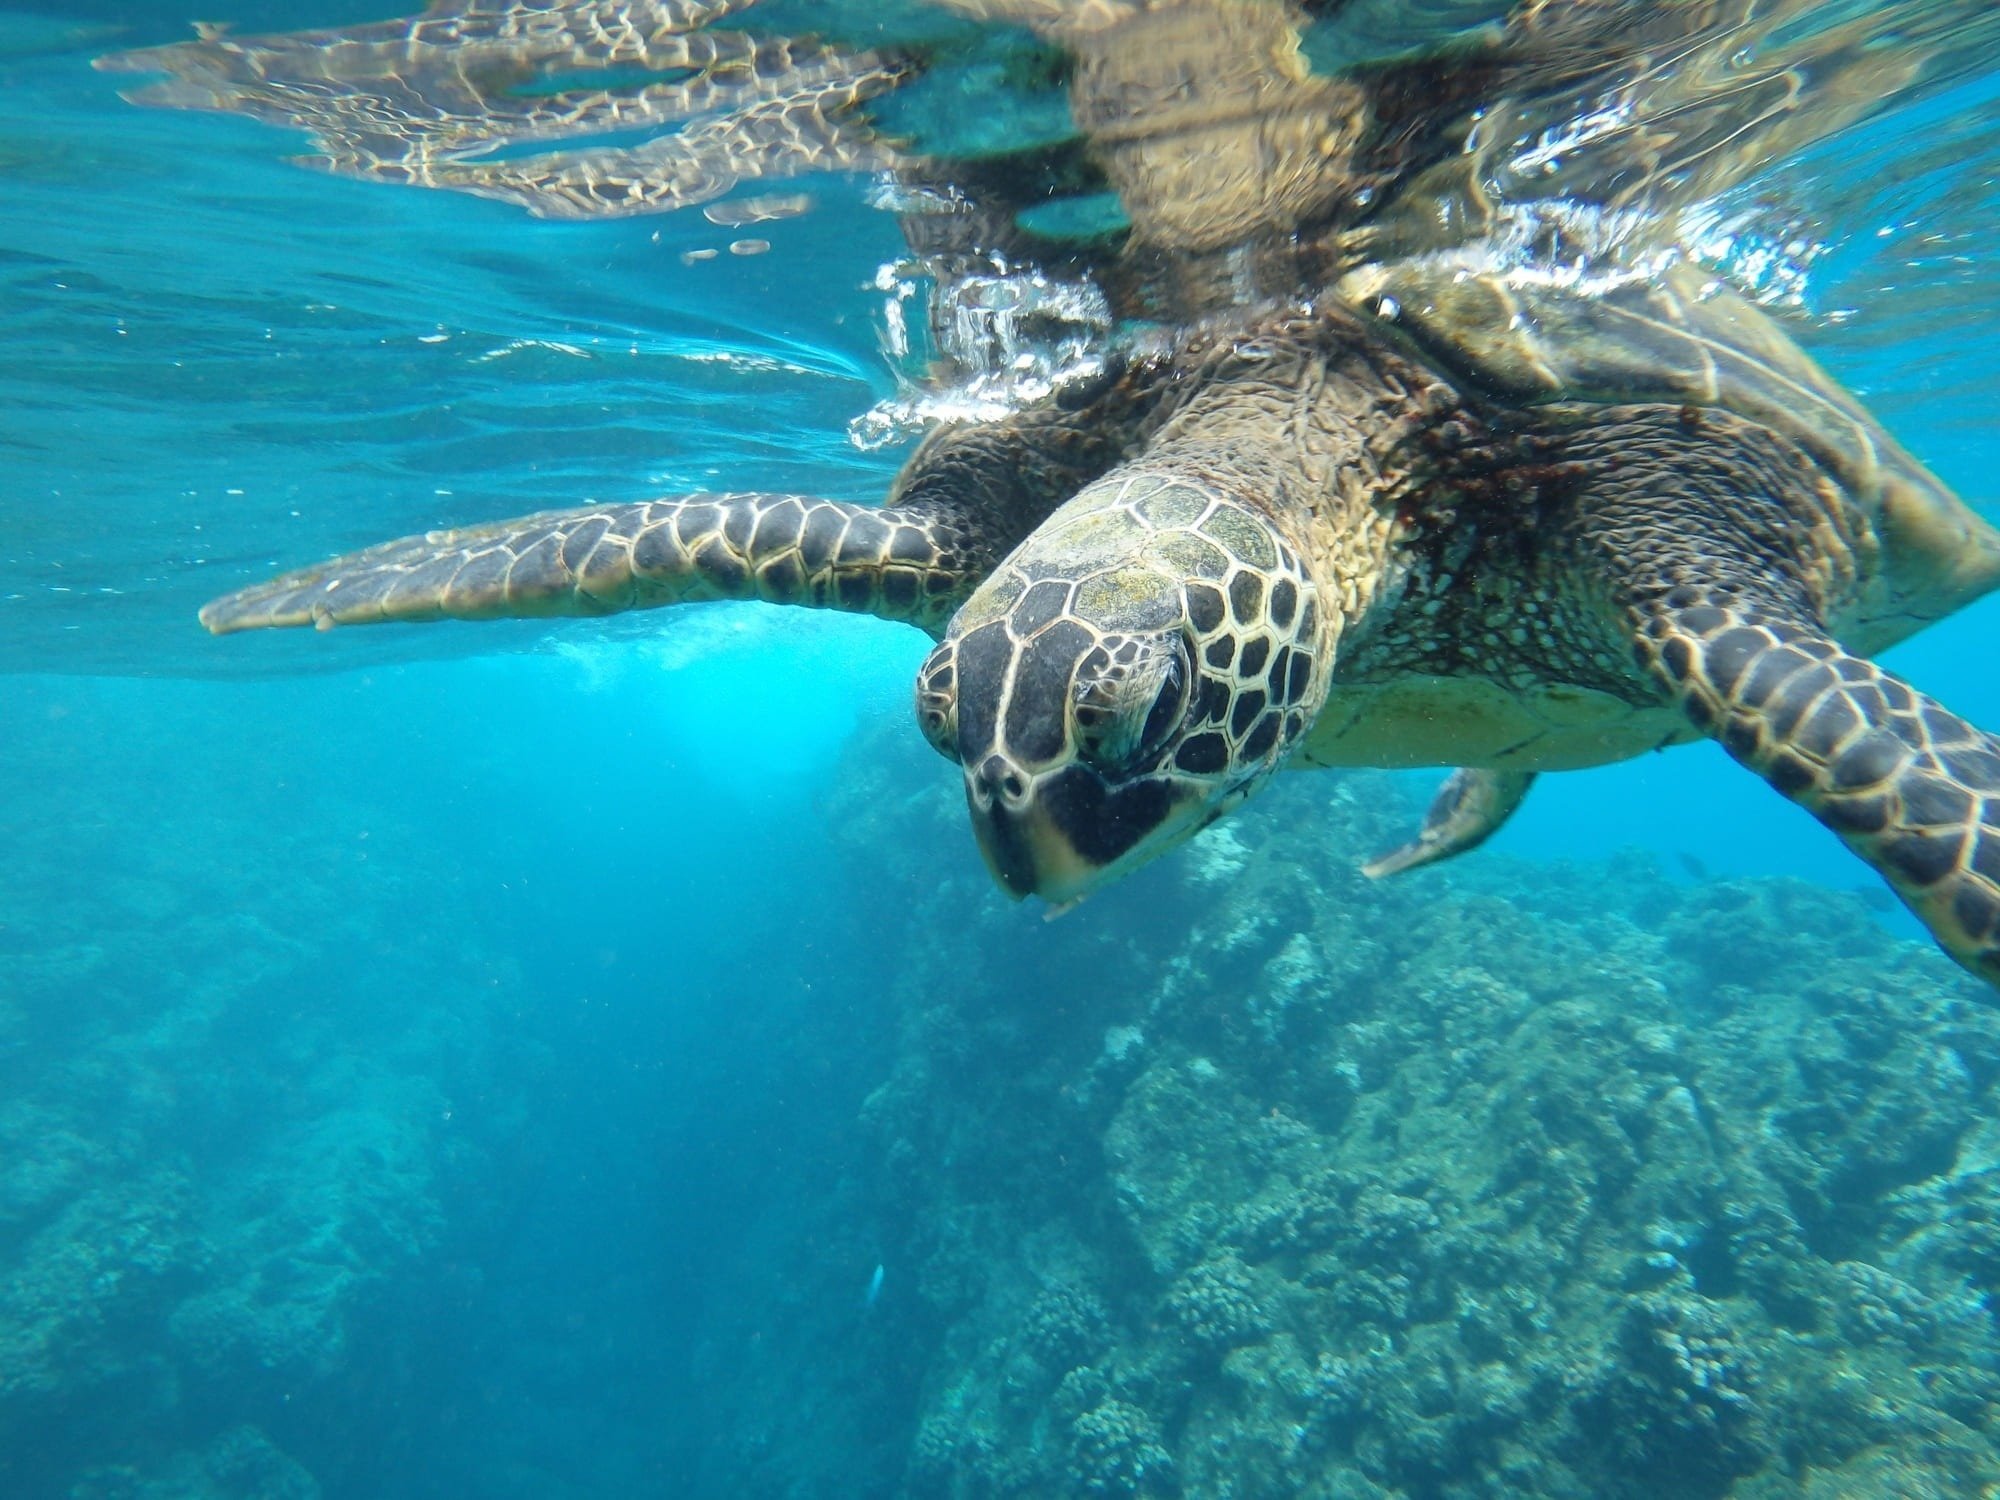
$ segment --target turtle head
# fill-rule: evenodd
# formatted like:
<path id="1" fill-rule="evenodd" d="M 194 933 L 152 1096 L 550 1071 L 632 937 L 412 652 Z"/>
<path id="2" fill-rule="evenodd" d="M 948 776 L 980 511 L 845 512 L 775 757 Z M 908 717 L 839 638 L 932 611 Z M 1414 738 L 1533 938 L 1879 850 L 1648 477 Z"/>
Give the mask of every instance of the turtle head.
<path id="1" fill-rule="evenodd" d="M 1091 486 L 1055 513 L 967 601 L 918 675 L 919 724 L 934 747 L 962 766 L 973 829 L 993 876 L 1011 894 L 1066 904 L 1184 840 L 1246 797 L 1281 763 L 1325 701 L 1330 652 L 1317 593 L 1296 551 L 1258 511 L 1183 479 L 1131 473 Z"/>

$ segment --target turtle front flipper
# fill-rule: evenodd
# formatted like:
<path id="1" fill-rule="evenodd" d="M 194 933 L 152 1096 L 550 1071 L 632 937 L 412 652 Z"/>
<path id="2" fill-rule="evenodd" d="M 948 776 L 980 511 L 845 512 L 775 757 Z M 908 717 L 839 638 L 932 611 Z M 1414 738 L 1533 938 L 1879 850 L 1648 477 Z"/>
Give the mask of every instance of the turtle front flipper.
<path id="1" fill-rule="evenodd" d="M 1363 864 L 1362 873 L 1373 880 L 1451 858 L 1479 846 L 1500 829 L 1522 803 L 1535 778 L 1533 773 L 1461 767 L 1444 782 L 1428 808 L 1416 838 Z"/>
<path id="2" fill-rule="evenodd" d="M 370 547 L 224 596 L 201 610 L 201 621 L 213 634 L 285 626 L 603 614 L 702 600 L 745 599 L 839 609 L 916 624 L 935 635 L 977 581 L 982 550 L 973 531 L 942 506 L 871 507 L 800 496 L 735 493 L 551 511 L 491 524 L 426 533 Z"/>
<path id="3" fill-rule="evenodd" d="M 1849 654 L 1811 623 L 1688 590 L 1674 590 L 1652 610 L 1641 626 L 1641 659 L 1672 689 L 1686 713 L 1736 759 L 1811 812 L 1878 870 L 1951 956 L 1985 979 L 2000 985 L 2000 741 L 1867 660 Z"/>

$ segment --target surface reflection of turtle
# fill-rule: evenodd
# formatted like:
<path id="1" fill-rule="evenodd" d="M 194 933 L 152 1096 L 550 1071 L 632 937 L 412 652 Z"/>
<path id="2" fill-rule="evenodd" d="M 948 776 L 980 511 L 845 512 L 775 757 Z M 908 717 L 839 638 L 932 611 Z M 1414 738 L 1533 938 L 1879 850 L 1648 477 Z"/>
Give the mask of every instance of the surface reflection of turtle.
<path id="1" fill-rule="evenodd" d="M 229 595 L 202 611 L 208 628 L 596 613 L 723 597 L 818 605 L 914 623 L 939 639 L 916 685 L 923 733 L 961 767 L 979 847 L 1008 891 L 1070 902 L 1207 825 L 1284 766 L 1457 766 L 1414 841 L 1369 867 L 1386 874 L 1472 848 L 1512 813 L 1536 772 L 1598 764 L 1705 735 L 1828 825 L 1875 868 L 1961 963 L 2000 983 L 2000 744 L 1867 659 L 2000 583 L 2000 537 L 1893 441 L 1759 309 L 1669 254 L 1675 212 L 1857 118 L 1936 68 L 1899 14 L 1812 29 L 1801 5 L 1533 5 L 1430 59 L 1317 71 L 1302 59 L 1299 13 L 1246 0 L 953 0 L 951 10 L 1024 22 L 1073 56 L 1065 84 L 1097 190 L 1116 194 L 1124 225 L 1110 245 L 1063 262 L 1169 329 L 1166 338 L 1001 421 L 943 427 L 921 443 L 882 507 L 738 493 L 592 507 L 395 541 Z M 1017 223 L 1033 188 L 1019 169 L 965 187 L 970 222 Z M 1591 100 L 1600 114 L 1547 150 L 1545 191 L 1493 139 L 1543 143 Z M 1618 214 L 1618 243 L 1576 275 L 1575 227 L 1589 209 Z M 1230 66 L 1213 65 L 1225 21 Z"/>

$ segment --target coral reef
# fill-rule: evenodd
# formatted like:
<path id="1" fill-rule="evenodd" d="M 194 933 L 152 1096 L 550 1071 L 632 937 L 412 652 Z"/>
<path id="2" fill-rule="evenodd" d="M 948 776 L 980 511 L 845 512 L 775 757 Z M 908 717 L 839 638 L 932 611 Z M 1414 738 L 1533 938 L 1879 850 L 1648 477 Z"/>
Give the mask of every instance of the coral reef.
<path id="1" fill-rule="evenodd" d="M 2000 1268 L 2000 1018 L 1977 987 L 1920 946 L 1892 937 L 1858 898 L 1787 881 L 1680 885 L 1639 857 L 1609 871 L 1482 862 L 1372 886 L 1353 867 L 1412 815 L 1394 782 L 1371 774 L 1294 789 L 1049 928 L 1033 927 L 966 880 L 903 879 L 914 906 L 895 963 L 904 1018 L 897 1062 L 863 1112 L 883 1166 L 857 1187 L 921 1265 L 924 1392 L 901 1492 L 911 1496 L 1174 1494 L 1232 1497 L 1806 1497 L 1975 1493 L 2000 1481 L 2000 1345 L 1989 1304 Z M 951 799 L 891 798 L 865 763 L 844 814 L 879 853 L 951 837 Z"/>
<path id="2" fill-rule="evenodd" d="M 201 798 L 164 792 L 189 778 L 121 747 L 116 775 L 73 750 L 62 765 L 38 764 L 19 742 L 4 754 L 10 784 L 64 787 L 61 816 L 9 816 L 0 879 L 0 1362 L 0 1492 L 26 1500 L 307 1500 L 323 1492 L 307 1465 L 339 1450 L 316 1427 L 364 1386 L 389 1403 L 406 1390 L 374 1346 L 357 1359 L 355 1335 L 394 1299 L 428 1283 L 427 1257 L 444 1242 L 447 1203 L 486 1163 L 452 1133 L 449 1095 L 494 1076 L 493 984 L 507 965 L 470 947 L 470 935 L 428 931 L 402 918 L 410 893 L 395 876 L 369 880 L 371 850 L 409 878 L 452 886 L 413 827 L 369 815 L 373 839 L 328 850 L 324 829 L 276 815 L 256 786 L 218 785 Z"/>
<path id="3" fill-rule="evenodd" d="M 1088 1495 L 1133 1495 L 1169 1493 L 1178 1488 L 1172 1484 L 1172 1458 L 1160 1445 L 1158 1428 L 1148 1413 L 1124 1401 L 1107 1400 L 1074 1418 L 1069 1424 L 1070 1456 L 1067 1472 L 1070 1489 Z"/>
<path id="4" fill-rule="evenodd" d="M 150 1475 L 125 1465 L 88 1470 L 71 1491 L 72 1500 L 229 1500 L 321 1500 L 322 1489 L 305 1469 L 275 1448 L 256 1428 L 240 1427 L 226 1431 L 199 1451 L 177 1454 Z"/>
<path id="5" fill-rule="evenodd" d="M 707 991 L 647 959 L 584 986 L 569 945 L 541 953 L 470 893 L 422 819 L 329 804 L 302 830 L 241 784 L 158 809 L 102 776 L 57 819 L 15 827 L 1 906 L 0 987 L 0 1491 L 29 1500 L 270 1500 L 645 1493 L 813 1500 L 1089 1496 L 1334 1500 L 1897 1500 L 2000 1486 L 2000 1019 L 1985 992 L 1924 946 L 1895 938 L 1861 899 L 1789 881 L 1682 884 L 1639 857 L 1603 869 L 1516 865 L 1491 855 L 1375 886 L 1354 867 L 1415 817 L 1403 787 L 1386 776 L 1306 777 L 1053 925 L 1000 899 L 965 854 L 957 793 L 907 739 L 862 736 L 824 809 L 837 845 L 789 843 L 797 888 L 744 859 L 761 898 L 712 928 L 762 955 L 752 982 L 722 953 Z M 686 997 L 683 1032 L 587 1031 L 610 995 L 639 1018 Z"/>

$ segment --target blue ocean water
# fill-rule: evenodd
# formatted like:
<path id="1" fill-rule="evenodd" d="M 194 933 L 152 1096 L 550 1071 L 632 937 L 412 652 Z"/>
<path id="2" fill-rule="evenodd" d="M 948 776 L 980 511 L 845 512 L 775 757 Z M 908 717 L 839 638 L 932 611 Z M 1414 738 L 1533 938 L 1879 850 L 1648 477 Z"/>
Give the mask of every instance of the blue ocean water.
<path id="1" fill-rule="evenodd" d="M 852 446 L 846 423 L 893 390 L 868 282 L 900 241 L 855 183 L 817 181 L 814 213 L 757 227 L 767 253 L 686 261 L 733 236 L 697 215 L 550 224 L 496 202 L 340 180 L 288 165 L 296 139 L 233 116 L 134 110 L 91 57 L 187 34 L 168 5 L 88 3 L 0 10 L 0 1019 L 0 1492 L 26 1497 L 898 1494 L 916 1424 L 968 1368 L 931 1220 L 952 1211 L 875 1126 L 921 1002 L 950 1002 L 955 961 L 1032 1013 L 1093 1005 L 1093 1039 L 1162 981 L 1138 955 L 1179 941 L 1193 853 L 1163 862 L 1049 927 L 993 892 L 951 807 L 956 773 L 922 744 L 907 704 L 924 637 L 873 621 L 727 605 L 608 621 L 207 638 L 193 618 L 201 601 L 281 567 L 412 531 L 594 500 L 729 487 L 874 497 L 902 454 Z M 1812 350 L 1950 483 L 2000 517 L 1999 58 L 1976 80 L 1867 128 L 1795 169 L 1830 208 L 1812 278 Z M 1831 837 L 1706 745 L 1551 781 L 1483 853 L 1487 899 L 1537 903 L 1651 870 L 1666 893 L 1782 876 L 1841 893 L 1875 886 Z M 1986 600 L 1891 653 L 1890 664 L 1978 723 L 2000 725 L 2000 599 Z M 1249 857 L 1287 837 L 1343 845 L 1359 794 L 1306 778 L 1230 824 Z M 204 14 L 244 30 L 376 20 L 379 7 L 327 0 L 309 7 L 221 3 Z M 1885 964 L 1933 965 L 1907 918 L 1848 898 L 1845 921 L 1886 927 Z M 931 1083 L 986 1098 L 978 1048 L 960 1038 Z M 1351 782 L 1413 820 L 1427 779 Z M 1407 1479 L 1383 1493 L 1488 1493 Z"/>

